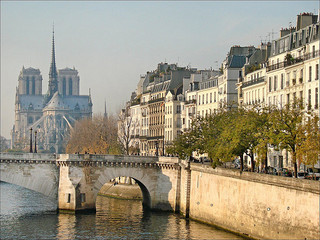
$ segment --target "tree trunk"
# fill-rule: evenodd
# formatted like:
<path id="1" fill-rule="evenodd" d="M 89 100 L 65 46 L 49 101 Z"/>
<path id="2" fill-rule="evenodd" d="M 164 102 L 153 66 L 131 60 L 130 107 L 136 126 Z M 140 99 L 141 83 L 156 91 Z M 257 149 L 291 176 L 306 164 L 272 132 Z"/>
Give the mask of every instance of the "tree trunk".
<path id="1" fill-rule="evenodd" d="M 250 154 L 251 160 L 251 172 L 254 172 L 255 170 L 255 165 L 254 158 L 254 154 Z"/>
<path id="2" fill-rule="evenodd" d="M 243 155 L 240 155 L 240 172 L 244 171 L 243 170 Z"/>
<path id="3" fill-rule="evenodd" d="M 265 163 L 265 174 L 268 174 L 268 159 L 267 154 L 264 161 Z"/>
<path id="4" fill-rule="evenodd" d="M 129 145 L 130 144 L 126 143 L 126 154 L 129 155 Z"/>
<path id="5" fill-rule="evenodd" d="M 297 164 L 296 159 L 296 155 L 295 151 L 292 155 L 294 166 L 294 177 L 297 178 Z"/>
<path id="6" fill-rule="evenodd" d="M 266 150 L 265 155 L 265 162 L 264 160 L 265 164 L 265 174 L 268 174 L 268 149 L 267 144 L 265 150 Z"/>

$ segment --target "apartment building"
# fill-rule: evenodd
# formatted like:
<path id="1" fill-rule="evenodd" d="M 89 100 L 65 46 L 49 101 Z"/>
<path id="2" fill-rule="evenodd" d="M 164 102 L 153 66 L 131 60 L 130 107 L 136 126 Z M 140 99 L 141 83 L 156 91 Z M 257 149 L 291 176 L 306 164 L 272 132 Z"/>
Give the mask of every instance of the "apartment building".
<path id="1" fill-rule="evenodd" d="M 301 99 L 307 108 L 314 111 L 319 115 L 319 43 L 319 16 L 311 13 L 303 13 L 297 16 L 297 26 L 280 30 L 280 37 L 271 43 L 270 53 L 266 61 L 261 61 L 258 67 L 252 63 L 247 64 L 242 70 L 243 76 L 239 78 L 238 85 L 239 105 L 253 105 L 259 103 L 280 108 L 296 99 Z M 280 168 L 285 167 L 292 168 L 290 154 L 286 151 L 280 151 L 270 148 L 269 155 L 269 162 L 270 166 Z M 248 69 L 254 69 L 254 71 L 248 71 Z M 250 158 L 248 162 L 250 165 Z"/>

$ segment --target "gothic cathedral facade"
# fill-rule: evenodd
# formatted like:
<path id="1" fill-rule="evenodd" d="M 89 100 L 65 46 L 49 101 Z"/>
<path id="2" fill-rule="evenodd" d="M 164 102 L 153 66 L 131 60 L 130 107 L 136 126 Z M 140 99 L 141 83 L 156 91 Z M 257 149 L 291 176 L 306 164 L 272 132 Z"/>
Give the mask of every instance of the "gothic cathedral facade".
<path id="1" fill-rule="evenodd" d="M 12 147 L 22 149 L 29 148 L 31 138 L 33 143 L 37 143 L 37 152 L 44 152 L 61 153 L 65 152 L 66 145 L 70 132 L 73 127 L 75 122 L 83 118 L 92 118 L 92 102 L 90 92 L 89 95 L 79 95 L 79 84 L 80 80 L 77 70 L 68 68 L 56 70 L 55 51 L 54 34 L 53 32 L 52 47 L 52 56 L 49 75 L 48 93 L 42 94 L 42 76 L 39 69 L 31 68 L 22 68 L 19 75 L 18 82 L 18 86 L 16 90 L 15 105 L 15 120 L 12 132 Z"/>

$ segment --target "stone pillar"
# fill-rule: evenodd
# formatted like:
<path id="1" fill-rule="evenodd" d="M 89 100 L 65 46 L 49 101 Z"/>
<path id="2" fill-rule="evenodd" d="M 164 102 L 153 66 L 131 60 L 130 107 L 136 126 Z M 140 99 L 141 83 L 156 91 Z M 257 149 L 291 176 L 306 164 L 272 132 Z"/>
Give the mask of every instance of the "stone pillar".
<path id="1" fill-rule="evenodd" d="M 181 161 L 181 172 L 180 176 L 181 180 L 180 179 L 181 184 L 180 189 L 180 211 L 185 217 L 189 217 L 190 201 L 190 196 L 191 180 L 191 176 L 190 163 L 187 161 Z"/>
<path id="2" fill-rule="evenodd" d="M 93 185 L 91 180 L 90 182 L 90 166 L 68 166 L 64 163 L 61 163 L 60 168 L 60 175 L 58 197 L 58 204 L 59 210 L 63 210 L 75 212 L 79 211 L 88 210 L 95 210 L 95 199 L 93 191 Z"/>

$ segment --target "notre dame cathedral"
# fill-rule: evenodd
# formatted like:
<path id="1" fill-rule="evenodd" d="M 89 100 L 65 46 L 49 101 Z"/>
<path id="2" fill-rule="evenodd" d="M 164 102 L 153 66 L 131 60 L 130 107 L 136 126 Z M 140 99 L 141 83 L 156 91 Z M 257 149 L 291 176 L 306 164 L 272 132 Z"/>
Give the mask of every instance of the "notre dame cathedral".
<path id="1" fill-rule="evenodd" d="M 12 147 L 25 149 L 29 147 L 31 132 L 34 143 L 36 134 L 37 152 L 41 152 L 64 153 L 69 134 L 76 121 L 82 118 L 92 117 L 92 102 L 90 92 L 89 95 L 79 95 L 79 78 L 77 70 L 68 68 L 56 70 L 55 53 L 54 33 L 53 31 L 52 46 L 52 56 L 49 75 L 49 80 L 48 91 L 44 96 L 42 93 L 42 76 L 39 69 L 29 68 L 22 68 L 18 80 L 18 86 L 16 90 L 15 107 L 15 122 L 12 131 Z"/>

